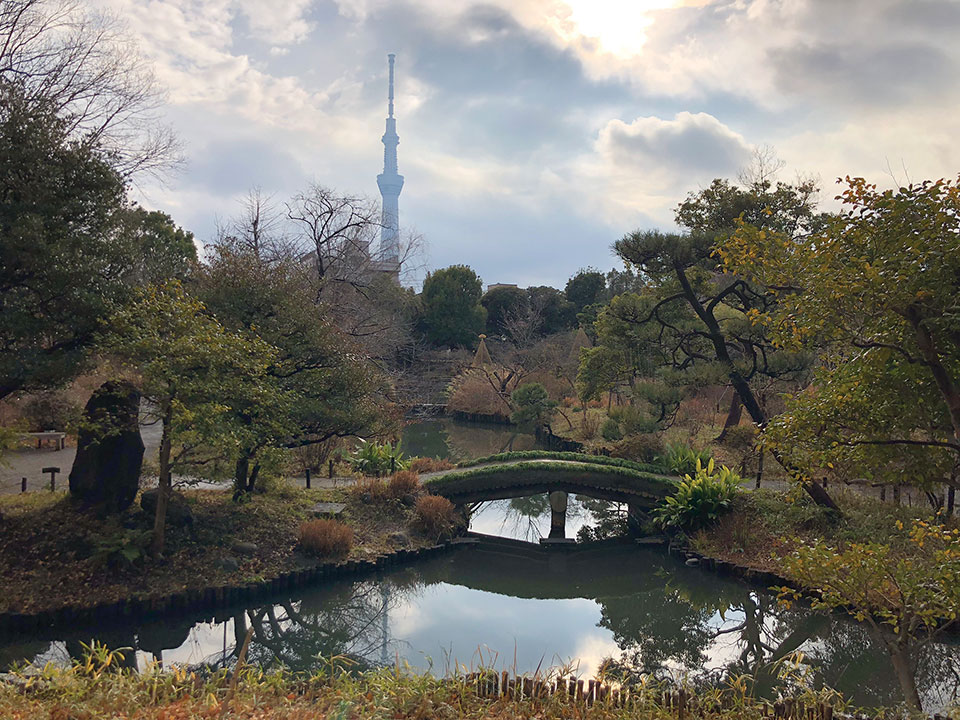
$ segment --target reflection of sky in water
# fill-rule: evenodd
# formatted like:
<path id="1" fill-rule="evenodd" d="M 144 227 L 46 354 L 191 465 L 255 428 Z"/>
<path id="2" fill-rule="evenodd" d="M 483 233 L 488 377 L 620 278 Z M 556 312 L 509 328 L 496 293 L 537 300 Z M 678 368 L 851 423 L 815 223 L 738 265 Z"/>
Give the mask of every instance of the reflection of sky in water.
<path id="1" fill-rule="evenodd" d="M 191 627 L 191 618 L 175 618 L 101 631 L 100 639 L 115 648 L 135 644 L 140 668 L 153 657 L 145 649 L 159 650 L 164 666 L 208 664 L 232 663 L 246 628 L 235 629 L 235 618 L 247 625 L 254 616 L 259 630 L 251 646 L 252 661 L 270 665 L 280 656 L 296 669 L 318 668 L 317 654 L 346 653 L 374 664 L 399 660 L 442 674 L 458 666 L 472 669 L 482 664 L 528 672 L 574 662 L 580 675 L 592 675 L 605 658 L 629 658 L 631 652 L 649 653 L 661 670 L 676 675 L 739 673 L 746 640 L 741 628 L 753 617 L 768 649 L 796 635 L 820 686 L 827 681 L 860 703 L 898 702 L 898 685 L 879 642 L 861 625 L 795 608 L 786 612 L 769 596 L 695 568 L 657 551 L 624 546 L 616 550 L 577 550 L 566 566 L 555 553 L 517 557 L 469 549 L 373 577 L 307 588 L 282 603 L 220 613 L 221 622 L 210 622 L 209 614 Z M 935 711 L 954 695 L 960 652 L 954 645 L 936 644 L 926 647 L 921 678 L 930 711 Z M 19 641 L 23 644 L 0 649 L 8 662 L 22 648 L 23 656 L 64 664 L 79 651 L 77 641 L 90 638 L 77 631 L 70 642 Z M 493 534 L 511 534 L 508 502 L 492 503 L 478 516 L 474 529 Z M 276 617 L 272 630 L 265 618 L 270 612 Z"/>
<path id="2" fill-rule="evenodd" d="M 535 542 L 549 535 L 551 518 L 549 503 L 546 495 L 536 496 L 511 500 L 499 500 L 482 503 L 471 515 L 470 531 L 479 533 Z M 569 495 L 565 525 L 567 538 L 576 538 L 579 528 L 593 523 L 594 518 L 590 512 L 574 495 Z"/>
<path id="3" fill-rule="evenodd" d="M 412 665 L 425 669 L 432 662 L 434 668 L 442 672 L 457 666 L 471 668 L 490 663 L 495 656 L 498 669 L 516 669 L 522 672 L 564 664 L 579 658 L 581 673 L 594 673 L 603 657 L 617 650 L 611 632 L 597 627 L 601 612 L 595 602 L 583 599 L 559 600 L 540 600 L 516 598 L 439 583 L 424 589 L 415 602 L 390 610 L 392 639 L 405 650 L 400 651 Z"/>

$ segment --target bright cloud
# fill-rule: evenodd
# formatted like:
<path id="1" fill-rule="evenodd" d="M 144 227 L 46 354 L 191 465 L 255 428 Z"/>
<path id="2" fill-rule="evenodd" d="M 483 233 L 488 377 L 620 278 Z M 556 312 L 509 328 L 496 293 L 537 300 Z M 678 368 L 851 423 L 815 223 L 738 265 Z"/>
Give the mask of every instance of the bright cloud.
<path id="1" fill-rule="evenodd" d="M 206 240 L 217 218 L 231 215 L 245 188 L 259 185 L 282 200 L 311 179 L 346 192 L 376 195 L 375 177 L 381 166 L 387 52 L 398 53 L 397 102 L 400 166 L 407 179 L 400 201 L 402 223 L 425 234 L 434 265 L 465 261 L 490 280 L 562 284 L 581 265 L 611 266 L 610 243 L 626 231 L 649 225 L 669 226 L 676 202 L 717 176 L 733 177 L 757 145 L 772 143 L 792 171 L 821 176 L 829 184 L 838 174 L 862 174 L 876 181 L 953 175 L 960 169 L 960 87 L 953 81 L 960 66 L 960 4 L 952 0 L 573 0 L 284 0 L 88 0 L 123 18 L 169 94 L 168 116 L 184 140 L 191 165 L 165 187 L 147 188 L 147 204 L 168 210 Z"/>

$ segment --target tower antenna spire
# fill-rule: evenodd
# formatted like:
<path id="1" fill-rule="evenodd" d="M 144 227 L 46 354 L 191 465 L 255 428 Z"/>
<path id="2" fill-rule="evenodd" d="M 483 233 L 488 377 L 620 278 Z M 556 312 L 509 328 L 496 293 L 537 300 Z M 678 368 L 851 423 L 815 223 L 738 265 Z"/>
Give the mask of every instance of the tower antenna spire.
<path id="1" fill-rule="evenodd" d="M 389 67 L 388 100 L 388 117 L 393 119 L 394 115 L 394 72 L 395 54 L 392 53 L 388 54 Z"/>
<path id="2" fill-rule="evenodd" d="M 388 115 L 384 134 L 381 139 L 384 146 L 384 168 L 382 173 L 376 177 L 382 200 L 382 208 L 380 254 L 381 261 L 396 274 L 399 269 L 399 216 L 398 199 L 403 186 L 404 178 L 398 173 L 397 150 L 399 138 L 396 132 L 396 120 L 394 116 L 394 74 L 395 54 L 388 55 L 389 71 L 388 94 Z"/>

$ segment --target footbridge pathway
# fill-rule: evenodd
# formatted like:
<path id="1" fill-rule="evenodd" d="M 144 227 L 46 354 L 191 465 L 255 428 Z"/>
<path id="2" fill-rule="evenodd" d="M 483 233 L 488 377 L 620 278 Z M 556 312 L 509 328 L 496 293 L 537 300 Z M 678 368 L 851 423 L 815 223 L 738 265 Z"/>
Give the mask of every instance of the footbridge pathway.
<path id="1" fill-rule="evenodd" d="M 564 532 L 567 494 L 571 493 L 628 504 L 630 516 L 637 517 L 654 508 L 675 491 L 677 478 L 664 474 L 660 467 L 613 458 L 572 453 L 535 452 L 509 453 L 482 459 L 456 469 L 421 475 L 421 481 L 429 492 L 446 497 L 457 505 L 471 505 L 480 502 L 548 493 L 550 497 L 552 511 L 551 538 L 563 538 Z"/>

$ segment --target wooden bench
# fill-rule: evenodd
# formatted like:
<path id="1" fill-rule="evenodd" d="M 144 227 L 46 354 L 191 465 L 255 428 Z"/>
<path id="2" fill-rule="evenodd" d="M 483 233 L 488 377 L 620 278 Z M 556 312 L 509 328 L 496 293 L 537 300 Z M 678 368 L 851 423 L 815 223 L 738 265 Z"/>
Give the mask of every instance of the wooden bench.
<path id="1" fill-rule="evenodd" d="M 42 432 L 37 432 L 25 433 L 20 437 L 31 440 L 36 439 L 37 449 L 41 449 L 44 442 L 54 441 L 57 450 L 63 450 L 65 447 L 66 433 L 58 431 L 46 431 Z"/>

